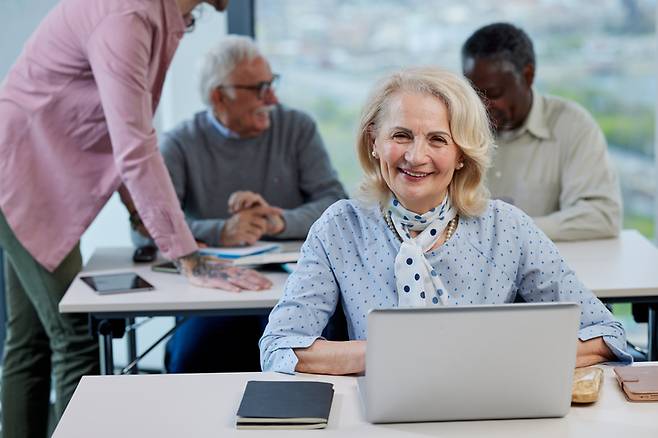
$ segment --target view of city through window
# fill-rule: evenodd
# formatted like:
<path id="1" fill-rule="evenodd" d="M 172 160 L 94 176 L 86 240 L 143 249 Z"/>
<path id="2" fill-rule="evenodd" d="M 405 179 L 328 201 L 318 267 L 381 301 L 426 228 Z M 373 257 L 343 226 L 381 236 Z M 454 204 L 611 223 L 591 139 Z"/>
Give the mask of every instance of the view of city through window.
<path id="1" fill-rule="evenodd" d="M 355 130 L 363 100 L 376 79 L 395 68 L 418 65 L 438 65 L 460 72 L 460 48 L 466 38 L 479 27 L 497 21 L 507 21 L 522 27 L 533 40 L 537 54 L 537 76 L 535 85 L 539 91 L 569 98 L 580 103 L 592 113 L 606 135 L 611 156 L 620 175 L 624 201 L 624 226 L 637 229 L 650 238 L 654 233 L 654 194 L 656 186 L 654 164 L 654 121 L 656 86 L 655 0 L 522 0 L 501 2 L 477 0 L 382 0 L 378 1 L 330 0 L 319 2 L 301 2 L 293 0 L 257 1 L 256 16 L 256 37 L 275 70 L 283 75 L 279 95 L 283 103 L 310 112 L 315 118 L 341 178 L 353 194 L 361 175 L 354 151 Z"/>

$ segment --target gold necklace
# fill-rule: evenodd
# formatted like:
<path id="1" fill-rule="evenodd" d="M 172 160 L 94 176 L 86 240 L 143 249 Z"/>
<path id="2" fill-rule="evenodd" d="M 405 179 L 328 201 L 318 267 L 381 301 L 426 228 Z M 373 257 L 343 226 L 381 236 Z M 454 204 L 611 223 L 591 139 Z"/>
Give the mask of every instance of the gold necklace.
<path id="1" fill-rule="evenodd" d="M 453 235 L 457 225 L 459 216 L 457 215 L 452 219 L 450 220 L 447 226 L 446 236 L 445 241 L 448 241 Z M 397 231 L 391 219 L 390 214 L 382 212 L 386 223 L 388 227 L 398 239 L 401 243 L 403 240 Z"/>

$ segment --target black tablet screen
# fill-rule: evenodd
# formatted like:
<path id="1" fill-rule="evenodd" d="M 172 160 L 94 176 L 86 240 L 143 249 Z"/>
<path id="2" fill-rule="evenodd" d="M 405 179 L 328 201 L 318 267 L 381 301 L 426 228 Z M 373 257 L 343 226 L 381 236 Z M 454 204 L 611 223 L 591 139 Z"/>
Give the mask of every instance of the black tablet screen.
<path id="1" fill-rule="evenodd" d="M 138 291 L 148 290 L 152 290 L 153 286 L 137 274 L 133 273 L 121 273 L 117 274 L 96 275 L 80 277 L 82 280 L 98 293 L 114 293 Z"/>

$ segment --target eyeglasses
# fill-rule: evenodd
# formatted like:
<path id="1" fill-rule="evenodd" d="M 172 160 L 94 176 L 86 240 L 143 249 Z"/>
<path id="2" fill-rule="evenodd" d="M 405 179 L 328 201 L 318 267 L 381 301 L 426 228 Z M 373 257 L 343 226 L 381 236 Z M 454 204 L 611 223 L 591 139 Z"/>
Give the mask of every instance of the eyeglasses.
<path id="1" fill-rule="evenodd" d="M 251 91 L 255 92 L 260 100 L 264 100 L 267 93 L 275 90 L 278 84 L 280 78 L 280 74 L 273 74 L 271 81 L 263 81 L 253 85 L 221 85 L 216 88 L 231 88 L 251 90 Z"/>

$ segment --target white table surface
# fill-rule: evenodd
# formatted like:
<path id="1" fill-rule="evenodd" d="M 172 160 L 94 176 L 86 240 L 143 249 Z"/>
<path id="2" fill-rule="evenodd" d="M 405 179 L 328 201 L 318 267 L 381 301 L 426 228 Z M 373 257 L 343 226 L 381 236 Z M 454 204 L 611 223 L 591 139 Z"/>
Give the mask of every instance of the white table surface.
<path id="1" fill-rule="evenodd" d="M 557 419 L 539 419 L 370 425 L 363 417 L 354 377 L 341 377 L 304 375 L 292 376 L 271 373 L 108 376 L 87 376 L 83 378 L 54 433 L 53 438 L 87 437 L 102 438 L 135 437 L 177 437 L 211 438 L 237 436 L 286 437 L 290 436 L 333 437 L 476 437 L 528 437 L 539 438 L 574 437 L 583 438 L 658 437 L 658 402 L 628 403 L 613 376 L 611 368 L 605 367 L 605 379 L 599 401 L 591 405 L 573 406 L 566 417 Z M 263 430 L 253 431 L 235 429 L 235 415 L 247 380 L 294 380 L 292 379 L 325 381 L 335 384 L 335 394 L 327 429 L 320 431 Z"/>
<path id="2" fill-rule="evenodd" d="M 288 274 L 283 272 L 268 272 L 264 274 L 273 282 L 273 288 L 263 291 L 243 291 L 238 293 L 193 286 L 182 275 L 152 271 L 149 264 L 136 264 L 132 262 L 133 247 L 107 247 L 96 250 L 82 272 L 73 282 L 58 305 L 61 313 L 79 312 L 83 313 L 126 312 L 173 312 L 201 310 L 272 308 L 282 294 Z M 99 274 L 106 274 L 127 271 L 136 272 L 155 287 L 153 291 L 99 295 L 80 279 L 80 275 Z"/>
<path id="3" fill-rule="evenodd" d="M 561 254 L 583 283 L 600 298 L 625 298 L 658 297 L 658 249 L 648 240 L 635 230 L 623 230 L 619 239 L 609 239 L 556 243 Z"/>
<path id="4" fill-rule="evenodd" d="M 150 266 L 135 264 L 131 261 L 132 248 L 125 247 L 107 248 L 97 249 L 81 274 L 119 272 L 128 270 L 136 272 L 156 287 L 155 291 L 101 296 L 95 293 L 77 277 L 59 304 L 61 313 L 79 312 L 92 313 L 115 312 L 162 312 L 188 310 L 245 309 L 273 307 L 282 294 L 287 273 L 266 273 L 274 284 L 272 289 L 265 291 L 249 291 L 238 293 L 194 287 L 179 275 L 151 271 Z M 626 299 L 658 297 L 658 249 L 635 230 L 624 230 L 619 239 L 610 239 L 557 243 L 562 255 L 581 280 L 600 298 L 611 298 Z"/>

